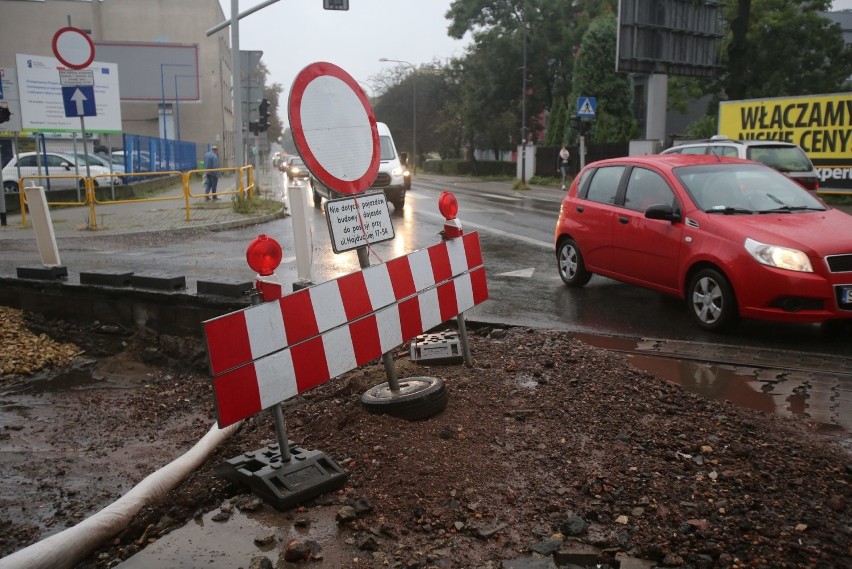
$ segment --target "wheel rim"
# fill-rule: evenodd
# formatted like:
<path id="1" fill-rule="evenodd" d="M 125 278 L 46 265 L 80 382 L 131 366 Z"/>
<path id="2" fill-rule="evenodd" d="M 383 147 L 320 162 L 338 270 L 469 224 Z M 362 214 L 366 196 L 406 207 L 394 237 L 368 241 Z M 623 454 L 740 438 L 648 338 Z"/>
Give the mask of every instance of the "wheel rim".
<path id="1" fill-rule="evenodd" d="M 559 268 L 563 275 L 570 279 L 576 275 L 578 265 L 577 252 L 573 247 L 569 246 L 562 247 L 559 263 Z"/>
<path id="2" fill-rule="evenodd" d="M 713 324 L 719 320 L 724 309 L 722 292 L 717 282 L 709 277 L 704 277 L 697 282 L 692 295 L 693 308 L 699 320 L 707 324 Z"/>
<path id="3" fill-rule="evenodd" d="M 395 393 L 392 391 L 387 383 L 382 384 L 374 387 L 369 390 L 370 395 L 377 399 L 392 399 L 396 398 L 400 395 L 404 395 L 419 392 L 429 387 L 432 382 L 429 378 L 416 378 L 409 378 L 399 381 L 399 391 Z"/>

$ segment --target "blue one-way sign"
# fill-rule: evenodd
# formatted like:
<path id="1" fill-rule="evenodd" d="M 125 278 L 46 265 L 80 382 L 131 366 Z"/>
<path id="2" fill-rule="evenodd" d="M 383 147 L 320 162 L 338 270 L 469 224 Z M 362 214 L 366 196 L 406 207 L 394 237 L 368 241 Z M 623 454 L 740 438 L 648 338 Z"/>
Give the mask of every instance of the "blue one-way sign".
<path id="1" fill-rule="evenodd" d="M 62 86 L 62 95 L 65 112 L 65 117 L 78 117 L 97 116 L 93 86 Z"/>
<path id="2" fill-rule="evenodd" d="M 582 117 L 594 117 L 596 114 L 596 98 L 592 97 L 578 97 L 578 103 L 577 116 Z"/>

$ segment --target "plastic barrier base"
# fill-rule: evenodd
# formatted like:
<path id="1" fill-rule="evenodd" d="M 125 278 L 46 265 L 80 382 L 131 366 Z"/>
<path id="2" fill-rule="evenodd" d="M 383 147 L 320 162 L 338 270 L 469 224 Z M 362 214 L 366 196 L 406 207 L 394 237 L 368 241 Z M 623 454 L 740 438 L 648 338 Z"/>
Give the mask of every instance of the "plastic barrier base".
<path id="1" fill-rule="evenodd" d="M 319 495 L 338 489 L 345 483 L 347 476 L 339 465 L 320 451 L 312 451 L 303 449 L 290 441 L 290 461 L 282 462 L 278 444 L 271 444 L 264 448 L 248 452 L 228 460 L 215 468 L 217 476 L 239 483 L 247 485 L 253 493 L 277 509 L 285 511 Z"/>

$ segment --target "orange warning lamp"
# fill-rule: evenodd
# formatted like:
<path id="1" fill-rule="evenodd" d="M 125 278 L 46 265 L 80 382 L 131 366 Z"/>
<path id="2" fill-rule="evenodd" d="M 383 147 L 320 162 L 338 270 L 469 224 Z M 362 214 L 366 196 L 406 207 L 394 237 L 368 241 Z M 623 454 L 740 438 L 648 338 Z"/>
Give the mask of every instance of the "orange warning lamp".
<path id="1" fill-rule="evenodd" d="M 443 191 L 439 197 L 438 204 L 440 213 L 448 220 L 455 219 L 458 213 L 458 203 L 456 197 L 451 193 L 447 191 Z"/>
<path id="2" fill-rule="evenodd" d="M 261 276 L 271 276 L 282 260 L 282 249 L 279 243 L 274 239 L 264 234 L 260 234 L 249 245 L 246 252 L 246 257 L 248 265 Z"/>
<path id="3" fill-rule="evenodd" d="M 458 213 L 458 203 L 456 197 L 451 192 L 443 191 L 440 196 L 438 201 L 439 211 L 445 218 L 443 231 L 440 233 L 444 240 L 451 239 L 459 237 L 464 233 L 460 222 L 456 217 Z"/>

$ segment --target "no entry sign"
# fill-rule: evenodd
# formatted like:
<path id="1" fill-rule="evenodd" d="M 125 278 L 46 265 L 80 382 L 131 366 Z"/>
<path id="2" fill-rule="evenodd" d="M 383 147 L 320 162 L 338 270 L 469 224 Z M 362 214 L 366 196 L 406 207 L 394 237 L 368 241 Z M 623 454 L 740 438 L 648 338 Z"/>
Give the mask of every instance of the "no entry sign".
<path id="1" fill-rule="evenodd" d="M 297 149 L 312 174 L 328 187 L 340 193 L 352 195 L 361 193 L 372 185 L 378 172 L 380 151 L 376 121 L 370 104 L 354 78 L 341 68 L 329 62 L 317 62 L 306 67 L 297 75 L 291 90 L 288 107 L 289 120 Z"/>
<path id="2" fill-rule="evenodd" d="M 54 54 L 59 61 L 64 65 L 72 69 L 82 69 L 88 67 L 94 59 L 95 55 L 95 48 L 92 39 L 83 31 L 77 28 L 71 27 L 63 27 L 54 34 L 52 42 L 52 46 Z"/>

